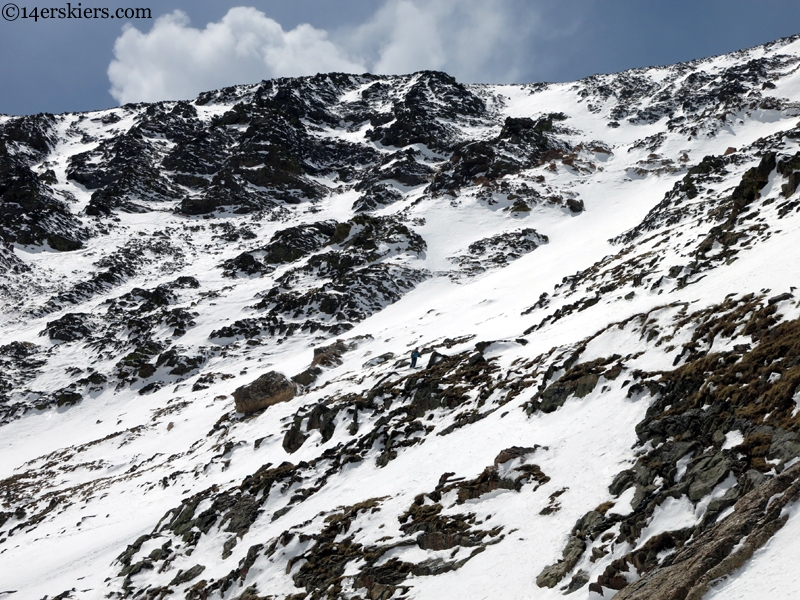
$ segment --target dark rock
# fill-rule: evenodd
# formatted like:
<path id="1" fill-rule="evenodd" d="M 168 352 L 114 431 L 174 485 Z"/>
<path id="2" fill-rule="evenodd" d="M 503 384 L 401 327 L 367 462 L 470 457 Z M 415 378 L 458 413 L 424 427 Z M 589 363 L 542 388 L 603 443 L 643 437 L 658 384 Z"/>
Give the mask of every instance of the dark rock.
<path id="1" fill-rule="evenodd" d="M 334 221 L 325 221 L 306 225 L 301 225 L 280 230 L 273 235 L 268 245 L 263 249 L 265 253 L 264 261 L 269 264 L 276 264 L 292 262 L 306 255 L 319 249 L 327 243 L 332 243 L 332 238 L 337 230 L 338 224 Z"/>
<path id="2" fill-rule="evenodd" d="M 245 414 L 259 411 L 275 404 L 291 400 L 295 395 L 297 390 L 295 384 L 280 373 L 273 371 L 263 374 L 250 384 L 237 388 L 232 394 L 234 398 L 237 411 Z"/>
<path id="3" fill-rule="evenodd" d="M 629 487 L 634 482 L 635 474 L 632 469 L 628 469 L 617 474 L 613 480 L 609 487 L 609 492 L 614 496 L 618 496 Z"/>
<path id="4" fill-rule="evenodd" d="M 268 272 L 269 270 L 265 265 L 251 254 L 252 253 L 244 252 L 236 257 L 225 261 L 222 265 L 227 276 L 235 277 L 239 273 L 243 273 L 247 275 L 253 275 Z"/>
<path id="5" fill-rule="evenodd" d="M 206 356 L 202 355 L 190 356 L 186 356 L 180 353 L 179 348 L 173 347 L 158 356 L 155 367 L 169 367 L 169 375 L 185 376 L 191 372 L 201 367 L 206 362 Z"/>
<path id="6" fill-rule="evenodd" d="M 570 198 L 566 200 L 567 207 L 571 212 L 576 213 L 582 213 L 585 209 L 583 201 Z"/>
<path id="7" fill-rule="evenodd" d="M 18 359 L 23 359 L 32 355 L 41 350 L 39 346 L 30 342 L 25 342 L 13 341 L 13 342 L 0 346 L 0 354 Z"/>
<path id="8" fill-rule="evenodd" d="M 506 232 L 473 242 L 464 253 L 448 258 L 459 267 L 459 275 L 473 276 L 478 275 L 492 268 L 504 267 L 511 262 L 531 252 L 540 246 L 549 242 L 547 236 L 540 234 L 532 228 Z"/>
<path id="9" fill-rule="evenodd" d="M 149 365 L 150 360 L 154 357 L 159 355 L 163 350 L 163 344 L 150 340 L 146 342 L 138 344 L 133 350 L 121 358 L 115 365 L 115 375 L 118 379 L 131 382 L 138 374 L 141 369 L 143 369 L 142 373 L 151 375 L 154 371 L 153 365 Z"/>
<path id="10" fill-rule="evenodd" d="M 38 176 L 33 167 L 34 163 L 43 161 L 55 142 L 54 130 L 56 123 L 55 118 L 47 113 L 28 116 L 11 118 L 0 125 L 0 240 L 23 245 L 42 245 L 46 243 L 57 251 L 70 251 L 82 247 L 82 243 L 88 236 L 88 232 L 72 214 L 66 203 L 56 197 L 54 190 L 50 186 L 51 178 Z"/>
<path id="11" fill-rule="evenodd" d="M 91 334 L 91 329 L 87 324 L 89 323 L 90 315 L 83 313 L 69 313 L 56 320 L 48 322 L 45 329 L 40 335 L 44 335 L 46 333 L 51 340 L 69 342 L 80 340 L 85 338 Z"/>
<path id="12" fill-rule="evenodd" d="M 538 446 L 532 447 L 526 447 L 512 446 L 512 447 L 502 450 L 494 460 L 494 465 L 497 466 L 510 460 L 531 454 L 535 452 Z"/>
<path id="13" fill-rule="evenodd" d="M 690 467 L 686 477 L 690 484 L 688 492 L 688 497 L 692 502 L 696 502 L 710 493 L 725 477 L 733 465 L 731 460 L 724 453 L 718 453 L 710 457 L 706 457 L 702 458 Z"/>
<path id="14" fill-rule="evenodd" d="M 570 367 L 561 377 L 541 391 L 537 393 L 529 403 L 526 411 L 530 414 L 537 409 L 546 412 L 552 412 L 561 407 L 570 395 L 574 395 L 579 398 L 583 398 L 595 389 L 601 375 L 609 379 L 615 379 L 619 373 L 613 365 L 610 369 L 605 368 L 619 359 L 620 355 L 613 355 L 609 357 L 585 363 L 580 363 Z M 554 365 L 548 375 L 548 379 L 555 370 Z"/>
<path id="15" fill-rule="evenodd" d="M 591 373 L 587 373 L 582 375 L 576 379 L 556 382 L 541 393 L 541 411 L 547 413 L 552 412 L 564 404 L 567 398 L 571 395 L 581 398 L 587 395 L 593 390 L 598 381 L 598 375 Z"/>
<path id="16" fill-rule="evenodd" d="M 323 372 L 321 368 L 317 367 L 310 367 L 298 374 L 293 376 L 291 379 L 297 383 L 304 386 L 308 386 L 314 383 L 318 377 Z"/>
<path id="17" fill-rule="evenodd" d="M 446 356 L 434 350 L 433 350 L 429 358 L 428 363 L 426 368 L 430 369 L 432 367 L 446 358 Z"/>
<path id="18" fill-rule="evenodd" d="M 414 84 L 409 87 L 403 98 L 393 104 L 392 111 L 394 119 L 386 124 L 377 126 L 367 132 L 368 139 L 381 143 L 385 146 L 404 147 L 418 142 L 434 149 L 447 149 L 454 136 L 445 121 L 456 116 L 480 116 L 485 110 L 485 105 L 482 100 L 450 76 L 442 72 L 426 71 L 421 73 Z M 444 96 L 448 97 L 448 103 L 437 103 L 436 99 Z"/>
<path id="19" fill-rule="evenodd" d="M 790 292 L 785 292 L 785 293 L 769 298 L 768 305 L 771 305 L 779 303 L 783 301 L 788 300 L 793 298 L 793 294 L 789 293 Z"/>
<path id="20" fill-rule="evenodd" d="M 547 160 L 562 156 L 569 148 L 569 144 L 555 137 L 557 129 L 552 123 L 561 119 L 564 115 L 558 113 L 536 120 L 525 117 L 521 118 L 508 117 L 499 135 L 494 140 L 466 141 L 456 146 L 449 162 L 436 175 L 429 189 L 436 193 L 451 192 L 462 187 L 480 184 L 491 185 L 505 176 L 515 174 L 526 168 L 535 167 Z M 516 206 L 522 211 L 531 210 L 523 202 Z"/>
<path id="21" fill-rule="evenodd" d="M 480 362 L 485 362 L 485 359 L 482 353 L 476 352 L 470 356 L 467 360 L 467 365 L 472 366 Z"/>
<path id="22" fill-rule="evenodd" d="M 308 436 L 304 434 L 300 431 L 299 424 L 298 425 L 294 425 L 287 430 L 282 445 L 285 451 L 290 454 L 296 452 L 304 443 Z"/>
<path id="23" fill-rule="evenodd" d="M 180 585 L 188 582 L 196 578 L 204 571 L 206 567 L 198 564 L 185 571 L 180 570 L 176 576 L 170 581 L 169 585 Z"/>
<path id="24" fill-rule="evenodd" d="M 545 568 L 536 578 L 536 584 L 541 588 L 553 588 L 573 569 L 582 555 L 586 548 L 586 543 L 581 539 L 571 535 L 568 542 L 563 552 L 561 560 Z"/>
<path id="25" fill-rule="evenodd" d="M 371 211 L 383 206 L 391 204 L 400 200 L 403 198 L 402 193 L 397 190 L 389 184 L 380 183 L 376 183 L 367 187 L 364 192 L 354 203 L 352 209 L 356 212 Z"/>
<path id="26" fill-rule="evenodd" d="M 586 585 L 589 581 L 589 577 L 587 573 L 583 570 L 579 570 L 572 578 L 567 588 L 566 593 L 569 594 L 581 588 Z"/>
<path id="27" fill-rule="evenodd" d="M 349 344 L 341 340 L 337 340 L 333 343 L 323 347 L 318 347 L 314 349 L 314 354 L 311 365 L 312 367 L 320 365 L 327 367 L 339 366 L 342 362 L 341 357 L 347 352 L 353 348 L 354 344 Z"/>
<path id="28" fill-rule="evenodd" d="M 784 432 L 774 435 L 769 449 L 768 458 L 774 460 L 788 461 L 799 456 L 800 456 L 800 435 L 793 432 Z"/>
<path id="29" fill-rule="evenodd" d="M 58 407 L 75 405 L 83 400 L 83 396 L 79 393 L 68 389 L 57 391 L 54 395 Z"/>
<path id="30" fill-rule="evenodd" d="M 789 198 L 794 195 L 794 194 L 800 186 L 800 171 L 795 171 L 787 176 L 787 182 L 781 186 L 781 193 L 785 198 Z"/>

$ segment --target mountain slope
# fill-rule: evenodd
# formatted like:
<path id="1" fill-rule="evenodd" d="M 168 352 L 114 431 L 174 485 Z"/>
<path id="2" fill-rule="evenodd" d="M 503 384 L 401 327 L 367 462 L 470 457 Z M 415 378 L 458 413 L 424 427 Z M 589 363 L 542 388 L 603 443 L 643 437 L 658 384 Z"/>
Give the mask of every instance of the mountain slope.
<path id="1" fill-rule="evenodd" d="M 800 37 L 692 63 L 597 76 L 567 84 L 462 85 L 441 72 L 388 76 L 329 74 L 210 91 L 189 102 L 130 105 L 102 112 L 0 118 L 0 297 L 4 317 L 0 342 L 0 596 L 14 598 L 289 598 L 578 597 L 657 598 L 750 597 L 770 580 L 774 597 L 794 597 L 790 566 L 800 481 L 800 404 L 796 239 L 800 218 Z M 419 346 L 421 368 L 411 370 L 407 356 Z"/>

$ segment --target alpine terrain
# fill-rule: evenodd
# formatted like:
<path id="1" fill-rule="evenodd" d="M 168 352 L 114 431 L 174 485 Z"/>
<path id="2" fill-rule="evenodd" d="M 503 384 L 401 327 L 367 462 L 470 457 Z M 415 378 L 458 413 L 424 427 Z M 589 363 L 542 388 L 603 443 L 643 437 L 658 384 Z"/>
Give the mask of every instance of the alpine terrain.
<path id="1" fill-rule="evenodd" d="M 57 599 L 313 600 L 614 598 L 625 600 L 796 598 L 800 587 L 800 171 L 800 35 L 730 55 L 555 84 L 463 85 L 441 71 L 395 76 L 332 74 L 266 81 L 203 93 L 192 101 L 132 104 L 97 112 L 0 118 L 0 600 Z"/>

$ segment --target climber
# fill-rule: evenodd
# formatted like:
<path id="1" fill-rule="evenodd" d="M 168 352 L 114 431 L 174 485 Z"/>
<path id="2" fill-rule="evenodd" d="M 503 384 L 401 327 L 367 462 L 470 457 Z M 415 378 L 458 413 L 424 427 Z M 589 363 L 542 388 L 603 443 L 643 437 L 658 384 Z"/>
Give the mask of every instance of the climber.
<path id="1" fill-rule="evenodd" d="M 411 368 L 415 368 L 417 359 L 420 358 L 421 355 L 419 351 L 419 348 L 416 348 L 412 351 L 411 356 Z"/>

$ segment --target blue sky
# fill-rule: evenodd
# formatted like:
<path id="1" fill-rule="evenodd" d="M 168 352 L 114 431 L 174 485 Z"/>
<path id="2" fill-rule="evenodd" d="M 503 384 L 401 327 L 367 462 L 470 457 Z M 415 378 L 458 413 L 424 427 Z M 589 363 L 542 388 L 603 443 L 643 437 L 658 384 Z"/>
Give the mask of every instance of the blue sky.
<path id="1" fill-rule="evenodd" d="M 600 72 L 614 72 L 628 68 L 678 62 L 728 52 L 800 33 L 800 2 L 784 0 L 696 0 L 692 1 L 572 0 L 314 0 L 231 2 L 224 0 L 195 0 L 188 2 L 137 0 L 96 2 L 80 0 L 82 7 L 149 7 L 154 19 L 131 21 L 128 32 L 123 32 L 124 20 L 33 20 L 0 21 L 0 113 L 17 114 L 99 109 L 130 101 L 188 98 L 205 89 L 285 75 L 299 75 L 330 70 L 402 73 L 427 68 L 445 69 L 462 81 L 505 82 L 558 81 L 572 80 Z M 13 0 L 30 12 L 36 6 L 67 7 L 61 0 Z"/>

